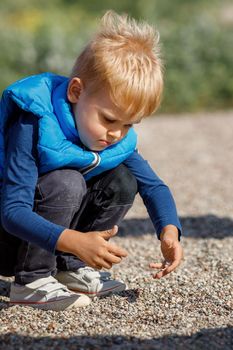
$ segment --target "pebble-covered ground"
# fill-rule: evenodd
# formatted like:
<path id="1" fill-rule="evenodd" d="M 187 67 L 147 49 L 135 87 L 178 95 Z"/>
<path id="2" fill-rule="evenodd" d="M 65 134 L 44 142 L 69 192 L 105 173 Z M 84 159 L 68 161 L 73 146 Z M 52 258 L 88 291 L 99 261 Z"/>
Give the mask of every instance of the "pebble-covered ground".
<path id="1" fill-rule="evenodd" d="M 93 301 L 91 305 L 83 309 L 62 312 L 42 311 L 20 306 L 8 307 L 9 281 L 0 276 L 0 348 L 5 350 L 20 349 L 46 350 L 51 349 L 120 349 L 124 350 L 151 349 L 220 349 L 229 350 L 233 348 L 233 197 L 233 164 L 232 160 L 233 148 L 233 112 L 208 115 L 193 115 L 157 117 L 145 120 L 138 128 L 140 151 L 171 189 L 176 200 L 184 231 L 182 240 L 185 256 L 183 263 L 177 271 L 160 280 L 152 280 L 148 266 L 149 262 L 161 260 L 159 242 L 155 237 L 153 228 L 140 198 L 136 199 L 135 204 L 122 224 L 119 234 L 114 240 L 129 251 L 129 256 L 121 264 L 114 267 L 112 271 L 115 277 L 125 280 L 128 285 L 128 290 L 119 294 Z"/>

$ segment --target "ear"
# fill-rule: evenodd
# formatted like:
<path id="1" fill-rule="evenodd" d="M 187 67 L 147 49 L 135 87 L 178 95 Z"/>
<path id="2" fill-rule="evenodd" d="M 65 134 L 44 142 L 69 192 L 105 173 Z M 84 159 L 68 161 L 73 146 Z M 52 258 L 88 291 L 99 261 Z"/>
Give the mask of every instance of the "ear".
<path id="1" fill-rule="evenodd" d="M 67 91 L 67 97 L 69 101 L 69 102 L 73 103 L 77 103 L 79 99 L 81 93 L 83 89 L 83 84 L 80 78 L 76 77 L 70 80 Z"/>

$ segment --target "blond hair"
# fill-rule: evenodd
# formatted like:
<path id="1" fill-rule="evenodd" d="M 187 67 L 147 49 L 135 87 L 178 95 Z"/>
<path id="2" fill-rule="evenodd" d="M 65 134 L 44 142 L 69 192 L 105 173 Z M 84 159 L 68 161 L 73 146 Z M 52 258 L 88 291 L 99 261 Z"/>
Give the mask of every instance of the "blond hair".
<path id="1" fill-rule="evenodd" d="M 139 23 L 125 15 L 119 15 L 112 11 L 107 11 L 101 20 L 101 27 L 94 37 L 83 50 L 76 61 L 71 74 L 71 78 L 75 77 L 79 77 L 90 92 L 99 91 L 101 87 L 108 88 L 112 101 L 129 116 L 145 117 L 152 114 L 158 107 L 160 103 L 163 87 L 162 63 L 159 54 L 159 34 L 155 31 L 153 27 L 146 23 Z"/>

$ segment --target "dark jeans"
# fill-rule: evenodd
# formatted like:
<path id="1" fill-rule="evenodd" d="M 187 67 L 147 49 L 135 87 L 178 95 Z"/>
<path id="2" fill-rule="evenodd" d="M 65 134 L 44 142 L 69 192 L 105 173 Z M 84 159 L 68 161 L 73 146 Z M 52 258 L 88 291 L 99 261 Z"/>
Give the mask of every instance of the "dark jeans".
<path id="1" fill-rule="evenodd" d="M 77 170 L 67 169 L 56 170 L 39 177 L 36 189 L 34 205 L 34 211 L 51 222 L 84 232 L 99 230 L 104 230 L 112 228 L 115 224 L 119 224 L 133 203 L 137 190 L 137 183 L 135 178 L 127 168 L 122 164 L 116 168 L 105 172 L 97 176 L 86 182 L 83 177 Z M 59 252 L 55 255 L 29 242 L 22 241 L 8 234 L 10 240 L 14 240 L 16 246 L 18 244 L 15 268 L 15 281 L 20 284 L 27 284 L 39 278 L 55 275 L 57 269 L 65 271 L 73 271 L 86 264 L 73 255 Z"/>

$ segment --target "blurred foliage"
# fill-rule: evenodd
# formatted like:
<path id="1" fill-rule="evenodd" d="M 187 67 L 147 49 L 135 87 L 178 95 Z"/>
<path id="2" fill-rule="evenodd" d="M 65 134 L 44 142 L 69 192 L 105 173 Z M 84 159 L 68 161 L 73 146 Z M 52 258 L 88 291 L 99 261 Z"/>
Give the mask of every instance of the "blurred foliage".
<path id="1" fill-rule="evenodd" d="M 215 110 L 213 109 L 233 108 L 233 3 L 229 0 L 166 0 L 104 0 L 93 1 L 81 0 L 39 0 L 0 0 L 0 45 L 1 49 L 0 62 L 0 72 L 1 76 L 0 85 L 1 90 L 14 81 L 25 76 L 46 71 L 50 71 L 60 74 L 69 75 L 76 57 L 97 27 L 100 16 L 108 9 L 113 9 L 120 13 L 125 12 L 138 19 L 143 19 L 156 26 L 160 33 L 162 53 L 165 65 L 165 90 L 164 97 L 160 112 L 175 112 L 196 111 L 202 109 Z"/>

